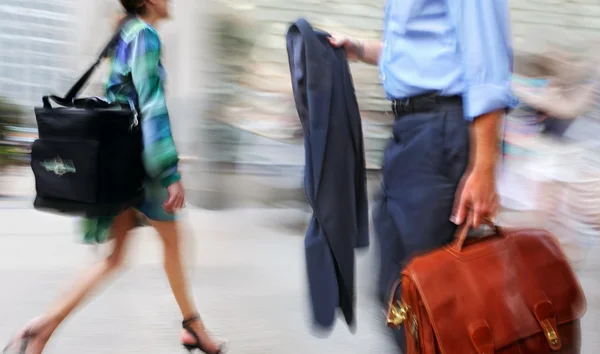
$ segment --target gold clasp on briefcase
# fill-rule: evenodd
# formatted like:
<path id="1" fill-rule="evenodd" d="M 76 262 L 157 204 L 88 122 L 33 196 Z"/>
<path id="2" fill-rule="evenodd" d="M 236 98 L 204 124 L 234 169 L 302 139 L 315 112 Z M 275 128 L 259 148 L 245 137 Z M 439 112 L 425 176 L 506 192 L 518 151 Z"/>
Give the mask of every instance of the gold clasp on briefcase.
<path id="1" fill-rule="evenodd" d="M 409 315 L 410 308 L 408 305 L 404 304 L 399 301 L 396 301 L 396 304 L 390 304 L 388 311 L 387 318 L 387 326 L 395 329 L 399 329 L 403 322 L 407 320 Z"/>
<path id="2" fill-rule="evenodd" d="M 387 319 L 387 326 L 394 329 L 399 329 L 402 324 L 410 318 L 412 319 L 411 323 L 410 332 L 414 340 L 416 347 L 418 352 L 419 335 L 418 328 L 419 326 L 417 318 L 415 315 L 410 313 L 410 306 L 409 306 L 397 300 L 395 304 L 391 303 L 388 310 Z"/>
<path id="3" fill-rule="evenodd" d="M 419 325 L 417 317 L 415 313 L 411 313 L 411 309 L 409 305 L 400 300 L 394 300 L 401 282 L 399 279 L 392 287 L 386 318 L 386 322 L 387 326 L 398 331 L 402 324 L 410 319 L 411 319 L 411 323 L 410 332 L 414 340 L 417 352 L 419 347 Z"/>
<path id="4" fill-rule="evenodd" d="M 556 347 L 560 348 L 561 342 L 558 334 L 553 327 L 549 320 L 543 320 L 541 323 L 546 338 L 551 347 L 556 350 Z"/>
<path id="5" fill-rule="evenodd" d="M 418 329 L 419 325 L 418 326 L 418 321 L 415 315 L 413 313 L 412 320 L 411 334 L 417 346 L 417 350 L 418 349 L 419 337 L 419 333 Z"/>

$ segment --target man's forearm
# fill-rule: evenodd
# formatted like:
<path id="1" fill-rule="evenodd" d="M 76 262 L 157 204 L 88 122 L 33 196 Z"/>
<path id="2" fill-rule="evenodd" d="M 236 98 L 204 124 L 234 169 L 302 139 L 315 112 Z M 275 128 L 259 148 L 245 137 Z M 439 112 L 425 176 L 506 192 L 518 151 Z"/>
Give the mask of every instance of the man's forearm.
<path id="1" fill-rule="evenodd" d="M 473 171 L 494 173 L 498 156 L 498 127 L 505 110 L 499 110 L 479 116 L 472 122 L 470 134 L 471 135 L 470 144 L 470 170 Z"/>
<path id="2" fill-rule="evenodd" d="M 357 42 L 358 50 L 358 59 L 363 62 L 369 64 L 374 65 L 378 65 L 380 56 L 382 52 L 383 47 L 383 43 L 379 40 L 372 40 L 368 41 L 361 41 Z"/>

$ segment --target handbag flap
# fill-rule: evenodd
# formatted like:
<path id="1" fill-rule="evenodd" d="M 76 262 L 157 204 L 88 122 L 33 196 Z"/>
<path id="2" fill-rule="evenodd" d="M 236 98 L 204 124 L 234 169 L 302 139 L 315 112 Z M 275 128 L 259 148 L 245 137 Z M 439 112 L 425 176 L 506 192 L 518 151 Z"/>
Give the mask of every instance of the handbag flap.
<path id="1" fill-rule="evenodd" d="M 547 320 L 555 326 L 580 319 L 586 311 L 586 301 L 580 285 L 555 237 L 544 230 L 530 229 L 508 230 L 502 229 L 501 235 L 486 238 L 465 246 L 461 253 L 448 246 L 412 260 L 402 274 L 415 284 L 437 338 L 441 353 L 476 353 L 473 335 L 483 322 L 491 331 L 490 342 L 496 350 L 543 331 L 541 322 Z"/>

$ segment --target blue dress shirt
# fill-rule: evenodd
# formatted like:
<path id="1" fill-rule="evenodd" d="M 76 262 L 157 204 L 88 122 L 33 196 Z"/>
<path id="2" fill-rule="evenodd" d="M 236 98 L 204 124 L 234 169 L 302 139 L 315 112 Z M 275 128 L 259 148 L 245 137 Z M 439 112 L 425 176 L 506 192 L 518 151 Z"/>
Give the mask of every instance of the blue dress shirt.
<path id="1" fill-rule="evenodd" d="M 509 9 L 507 0 L 387 0 L 385 7 L 384 46 L 380 61 L 380 73 L 384 88 L 389 99 L 400 99 L 433 92 L 446 96 L 462 95 L 465 118 L 471 120 L 476 117 L 502 108 L 509 109 L 517 106 L 517 101 L 512 92 L 510 83 L 513 57 L 509 24 Z"/>

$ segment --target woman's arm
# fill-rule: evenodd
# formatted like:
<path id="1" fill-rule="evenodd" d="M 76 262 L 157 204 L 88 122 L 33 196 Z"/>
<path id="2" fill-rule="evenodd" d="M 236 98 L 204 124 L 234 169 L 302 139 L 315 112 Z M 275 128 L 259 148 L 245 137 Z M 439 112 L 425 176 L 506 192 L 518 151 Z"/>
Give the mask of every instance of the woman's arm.
<path id="1" fill-rule="evenodd" d="M 161 42 L 157 33 L 152 28 L 143 28 L 129 44 L 129 57 L 128 61 L 134 85 L 136 89 L 141 118 L 141 126 L 143 134 L 144 152 L 143 158 L 146 171 L 150 177 L 160 180 L 162 185 L 167 187 L 181 179 L 178 170 L 178 156 L 172 135 L 167 107 L 161 80 L 159 65 L 161 50 Z"/>

